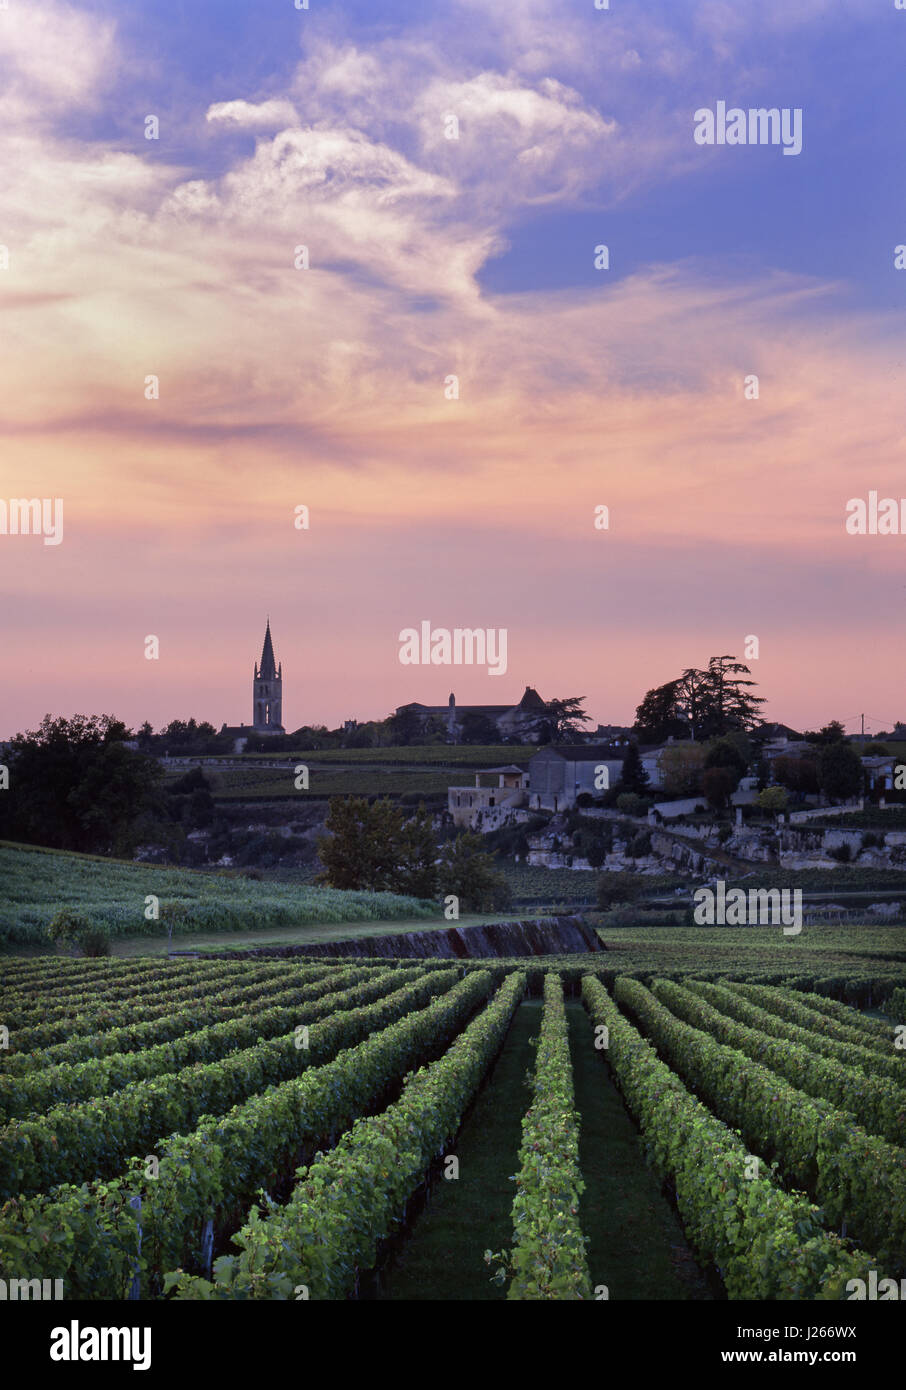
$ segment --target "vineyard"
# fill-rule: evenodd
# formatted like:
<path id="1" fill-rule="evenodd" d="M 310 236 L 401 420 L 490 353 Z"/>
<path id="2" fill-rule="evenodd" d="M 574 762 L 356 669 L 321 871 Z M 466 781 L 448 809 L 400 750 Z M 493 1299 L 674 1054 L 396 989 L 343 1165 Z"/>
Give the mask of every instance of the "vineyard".
<path id="1" fill-rule="evenodd" d="M 124 961 L 47 958 L 7 960 L 0 1011 L 7 1043 L 0 1056 L 0 1279 L 60 1279 L 66 1300 L 343 1300 L 353 1298 L 624 1299 L 629 1298 L 846 1299 L 848 1280 L 906 1276 L 906 1053 L 898 1046 L 906 967 L 866 955 L 848 971 L 849 996 L 872 994 L 870 1012 L 844 1002 L 818 950 L 815 972 L 772 983 L 753 946 L 751 972 L 698 969 L 621 969 L 620 953 L 517 961 L 253 960 Z M 826 958 L 836 964 L 841 941 L 828 938 Z M 687 1256 L 688 1276 L 676 1274 L 676 1250 Z"/>
<path id="2" fill-rule="evenodd" d="M 233 931 L 254 931 L 319 924 L 437 917 L 437 905 L 389 893 L 343 891 L 325 887 L 254 881 L 234 872 L 206 873 L 0 842 L 0 875 L 5 889 L 0 904 L 0 944 L 18 946 L 29 944 L 48 946 L 46 927 L 60 908 L 71 908 L 88 915 L 115 938 L 128 935 L 165 936 L 160 922 L 146 915 L 148 895 L 157 897 L 162 915 L 171 909 L 178 917 L 178 933 L 223 933 Z"/>

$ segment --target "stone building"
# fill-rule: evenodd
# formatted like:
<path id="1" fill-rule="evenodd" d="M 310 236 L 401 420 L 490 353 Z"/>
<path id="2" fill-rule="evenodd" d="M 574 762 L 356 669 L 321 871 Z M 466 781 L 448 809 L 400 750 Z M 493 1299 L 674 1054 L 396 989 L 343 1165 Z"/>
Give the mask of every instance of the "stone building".
<path id="1" fill-rule="evenodd" d="M 514 764 L 477 771 L 474 775 L 474 786 L 449 786 L 448 791 L 448 810 L 455 824 L 459 826 L 473 826 L 477 824 L 476 817 L 480 811 L 483 820 L 488 819 L 488 813 L 497 813 L 491 819 L 500 820 L 503 813 L 525 806 L 527 801 L 528 774 L 520 767 Z M 490 786 L 482 785 L 482 777 L 495 776 L 496 782 Z"/>
<path id="2" fill-rule="evenodd" d="M 583 792 L 595 797 L 601 796 L 604 789 L 615 786 L 622 772 L 622 755 L 609 744 L 550 744 L 543 747 L 530 759 L 528 794 L 529 808 L 561 811 L 575 806 L 577 798 Z"/>
<path id="3" fill-rule="evenodd" d="M 518 705 L 456 705 L 455 694 L 451 693 L 446 706 L 428 706 L 415 702 L 396 708 L 397 716 L 409 711 L 418 716 L 424 726 L 432 717 L 442 722 L 445 728 L 448 742 L 457 743 L 461 741 L 465 721 L 473 715 L 487 720 L 496 727 L 497 735 L 500 739 L 521 738 L 536 742 L 541 733 L 535 729 L 545 714 L 545 703 L 535 689 L 527 686 Z"/>

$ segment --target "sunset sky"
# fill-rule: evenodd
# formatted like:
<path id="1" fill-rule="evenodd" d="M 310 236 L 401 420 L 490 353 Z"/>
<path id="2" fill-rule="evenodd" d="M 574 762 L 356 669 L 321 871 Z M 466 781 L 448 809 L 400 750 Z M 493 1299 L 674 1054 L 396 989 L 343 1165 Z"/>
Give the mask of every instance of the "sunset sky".
<path id="1" fill-rule="evenodd" d="M 233 724 L 251 720 L 251 677 L 268 613 L 284 678 L 285 727 L 383 717 L 405 701 L 516 703 L 529 683 L 545 698 L 584 695 L 593 721 L 629 723 L 646 689 L 758 637 L 761 657 L 750 663 L 770 718 L 807 728 L 864 711 L 875 730 L 906 718 L 906 535 L 848 536 L 845 503 L 869 493 L 906 498 L 906 272 L 895 269 L 895 246 L 906 241 L 906 13 L 889 0 L 615 0 L 602 12 L 589 0 L 447 0 L 443 3 L 213 0 L 63 4 L 11 0 L 0 11 L 0 240 L 10 264 L 0 271 L 0 498 L 63 498 L 64 541 L 0 534 L 0 739 L 54 714 L 113 712 L 131 725 L 193 716 Z M 399 664 L 399 631 L 431 625 L 508 629 L 508 673 Z M 803 149 L 695 144 L 693 113 L 716 105 L 802 108 Z M 610 530 L 594 529 L 597 504 L 610 507 Z M 297 505 L 310 508 L 310 530 L 294 529 Z M 148 634 L 160 638 L 160 660 L 144 659 Z M 747 375 L 759 376 L 759 399 L 744 398 Z M 609 247 L 610 270 L 594 268 L 599 244 Z M 294 268 L 296 246 L 308 246 L 309 269 Z M 159 399 L 145 399 L 147 376 L 159 377 Z M 449 375 L 459 377 L 459 400 L 444 397 Z"/>

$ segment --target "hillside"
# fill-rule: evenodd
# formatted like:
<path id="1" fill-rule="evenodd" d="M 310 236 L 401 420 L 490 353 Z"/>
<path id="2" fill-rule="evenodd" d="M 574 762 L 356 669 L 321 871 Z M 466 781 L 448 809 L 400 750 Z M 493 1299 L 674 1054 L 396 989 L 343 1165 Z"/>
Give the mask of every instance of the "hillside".
<path id="1" fill-rule="evenodd" d="M 160 921 L 145 920 L 146 897 L 157 896 L 160 907 L 178 903 L 187 909 L 183 933 L 257 930 L 328 923 L 425 919 L 439 915 L 436 904 L 390 894 L 340 891 L 316 886 L 255 881 L 234 872 L 209 872 L 157 866 L 0 842 L 0 879 L 4 887 L 0 908 L 0 945 L 46 944 L 45 926 L 62 907 L 77 910 L 104 924 L 113 936 L 164 935 Z"/>

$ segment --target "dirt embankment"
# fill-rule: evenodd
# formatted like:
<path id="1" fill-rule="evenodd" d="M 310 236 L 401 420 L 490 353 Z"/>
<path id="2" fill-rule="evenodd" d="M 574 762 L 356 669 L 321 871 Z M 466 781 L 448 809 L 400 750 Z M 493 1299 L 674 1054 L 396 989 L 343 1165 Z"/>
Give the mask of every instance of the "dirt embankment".
<path id="1" fill-rule="evenodd" d="M 594 931 L 578 915 L 548 918 L 411 932 L 372 937 L 288 946 L 251 948 L 241 953 L 233 951 L 216 954 L 232 959 L 238 956 L 265 957 L 313 956 L 322 957 L 455 958 L 474 959 L 597 952 L 605 949 Z M 204 957 L 212 959 L 212 953 L 206 952 Z"/>

